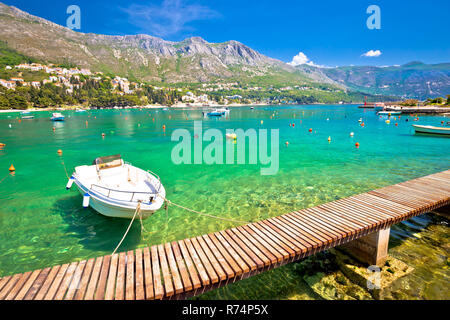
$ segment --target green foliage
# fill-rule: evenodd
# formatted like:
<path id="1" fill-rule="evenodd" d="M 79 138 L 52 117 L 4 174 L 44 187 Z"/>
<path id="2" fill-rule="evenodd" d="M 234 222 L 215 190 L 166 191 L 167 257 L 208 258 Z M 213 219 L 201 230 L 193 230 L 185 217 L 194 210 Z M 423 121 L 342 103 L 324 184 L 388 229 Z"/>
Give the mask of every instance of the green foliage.
<path id="1" fill-rule="evenodd" d="M 135 93 L 122 95 L 117 92 L 113 92 L 110 81 L 105 79 L 100 81 L 90 79 L 82 83 L 79 88 L 74 87 L 73 93 L 69 93 L 66 86 L 57 86 L 52 83 L 43 84 L 39 89 L 29 86 L 18 87 L 14 90 L 7 90 L 1 87 L 0 96 L 0 108 L 5 109 L 25 109 L 28 107 L 36 107 L 41 108 L 76 105 L 83 105 L 103 108 L 117 106 L 127 106 L 144 105 L 149 103 L 167 105 L 171 105 L 181 99 L 181 95 L 177 91 L 171 90 L 155 90 L 149 86 L 145 86 L 140 90 L 135 90 Z"/>
<path id="2" fill-rule="evenodd" d="M 6 42 L 0 41 L 0 68 L 3 69 L 8 65 L 11 66 L 17 65 L 23 63 L 31 63 L 36 62 L 36 60 L 32 58 L 26 56 L 20 53 L 13 49 L 8 47 Z"/>

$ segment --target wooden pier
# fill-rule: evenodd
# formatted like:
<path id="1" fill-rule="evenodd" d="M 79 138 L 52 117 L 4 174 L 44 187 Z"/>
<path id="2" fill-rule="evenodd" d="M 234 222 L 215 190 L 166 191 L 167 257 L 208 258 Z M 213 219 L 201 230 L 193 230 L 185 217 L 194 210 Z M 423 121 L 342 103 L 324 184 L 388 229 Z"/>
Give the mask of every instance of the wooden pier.
<path id="1" fill-rule="evenodd" d="M 390 225 L 450 204 L 450 170 L 438 173 L 305 209 L 249 224 L 205 235 L 101 257 L 46 268 L 0 278 L 0 300 L 85 300 L 184 299 L 256 274 L 303 258 L 329 248 L 345 244 L 369 264 L 383 264 L 386 256 Z"/>

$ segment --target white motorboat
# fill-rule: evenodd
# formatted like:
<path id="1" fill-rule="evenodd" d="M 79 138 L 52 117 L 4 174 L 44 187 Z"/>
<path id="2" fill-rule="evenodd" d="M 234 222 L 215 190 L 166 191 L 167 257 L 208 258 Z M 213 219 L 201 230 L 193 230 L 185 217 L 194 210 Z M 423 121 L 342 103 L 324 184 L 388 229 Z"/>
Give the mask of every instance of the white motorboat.
<path id="1" fill-rule="evenodd" d="M 450 136 L 450 127 L 437 127 L 433 126 L 417 125 L 413 125 L 414 128 L 416 133 L 420 133 L 433 134 L 441 135 Z"/>
<path id="2" fill-rule="evenodd" d="M 132 219 L 135 213 L 140 202 L 140 213 L 135 217 L 144 219 L 148 218 L 164 204 L 165 195 L 165 190 L 158 176 L 152 172 L 143 170 L 123 161 L 119 155 L 96 158 L 92 165 L 77 166 L 66 187 L 68 190 L 75 183 L 79 191 L 83 196 L 83 206 L 86 207 L 90 206 L 100 214 L 111 217 L 127 218 Z"/>
<path id="3" fill-rule="evenodd" d="M 64 121 L 65 119 L 64 115 L 63 115 L 60 113 L 53 113 L 51 119 L 53 121 Z"/>

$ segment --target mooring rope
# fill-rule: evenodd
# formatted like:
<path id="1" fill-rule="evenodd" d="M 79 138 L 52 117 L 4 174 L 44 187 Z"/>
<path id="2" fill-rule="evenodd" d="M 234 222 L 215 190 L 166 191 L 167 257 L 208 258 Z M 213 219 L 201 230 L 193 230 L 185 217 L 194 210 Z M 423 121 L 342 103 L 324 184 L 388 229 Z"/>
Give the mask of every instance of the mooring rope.
<path id="1" fill-rule="evenodd" d="M 135 212 L 131 221 L 125 233 L 117 246 L 114 250 L 112 254 L 110 255 L 114 255 L 115 254 L 117 250 L 120 246 L 127 235 L 135 219 L 137 213 L 141 211 L 141 201 L 138 201 L 138 204 L 136 208 Z M 142 225 L 141 226 L 142 228 Z"/>
<path id="2" fill-rule="evenodd" d="M 9 173 L 3 177 L 0 181 L 0 184 L 11 174 Z"/>
<path id="3" fill-rule="evenodd" d="M 67 179 L 70 179 L 70 176 L 68 174 L 64 161 L 62 157 L 62 154 L 61 156 L 61 163 L 63 166 L 65 173 L 67 177 Z"/>
<path id="4" fill-rule="evenodd" d="M 229 221 L 239 223 L 251 223 L 247 221 L 233 219 L 229 218 L 221 217 L 209 214 L 204 213 L 191 209 L 188 208 L 181 205 L 177 204 L 158 194 L 159 198 L 160 197 L 170 205 L 170 204 L 185 210 L 190 212 L 205 216 L 212 218 Z"/>

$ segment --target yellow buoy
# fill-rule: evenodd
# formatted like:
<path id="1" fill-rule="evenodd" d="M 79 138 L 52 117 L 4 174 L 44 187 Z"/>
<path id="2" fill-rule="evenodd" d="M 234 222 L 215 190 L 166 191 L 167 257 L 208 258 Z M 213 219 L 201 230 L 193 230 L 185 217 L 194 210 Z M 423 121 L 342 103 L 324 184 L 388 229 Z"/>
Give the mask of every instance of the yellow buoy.
<path id="1" fill-rule="evenodd" d="M 328 139 L 329 143 L 331 141 L 331 137 L 329 135 Z"/>
<path id="2" fill-rule="evenodd" d="M 0 143 L 0 147 L 3 147 L 7 145 L 3 143 Z"/>
<path id="3" fill-rule="evenodd" d="M 14 166 L 13 165 L 12 163 L 9 169 L 10 172 L 14 172 L 15 170 Z"/>
<path id="4" fill-rule="evenodd" d="M 263 120 L 261 120 L 261 126 L 263 124 Z"/>
<path id="5" fill-rule="evenodd" d="M 63 153 L 61 149 L 60 149 L 56 152 L 60 155 L 62 155 L 62 153 Z"/>

